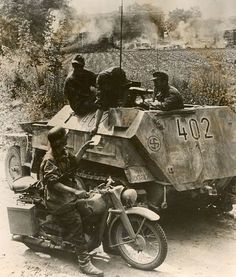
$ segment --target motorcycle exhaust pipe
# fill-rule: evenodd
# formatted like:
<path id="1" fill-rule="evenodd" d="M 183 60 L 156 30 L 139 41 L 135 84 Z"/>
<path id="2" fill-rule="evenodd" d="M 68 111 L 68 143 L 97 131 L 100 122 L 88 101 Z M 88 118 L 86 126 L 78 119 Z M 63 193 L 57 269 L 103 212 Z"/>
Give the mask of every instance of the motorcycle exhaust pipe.
<path id="1" fill-rule="evenodd" d="M 62 247 L 62 246 L 55 245 L 49 242 L 44 240 L 45 239 L 39 239 L 39 238 L 16 235 L 13 235 L 12 239 L 15 241 L 21 242 L 23 243 L 30 248 L 32 248 L 36 247 L 43 250 L 52 250 L 65 251 Z"/>
<path id="2" fill-rule="evenodd" d="M 23 236 L 21 235 L 12 235 L 12 239 L 13 241 L 22 242 L 23 244 Z"/>

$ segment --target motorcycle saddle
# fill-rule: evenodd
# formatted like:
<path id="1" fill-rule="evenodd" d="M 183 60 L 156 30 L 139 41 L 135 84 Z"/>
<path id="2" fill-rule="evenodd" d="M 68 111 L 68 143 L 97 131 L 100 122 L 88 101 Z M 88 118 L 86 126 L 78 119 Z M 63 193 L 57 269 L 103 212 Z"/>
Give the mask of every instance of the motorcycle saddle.
<path id="1" fill-rule="evenodd" d="M 17 193 L 18 192 L 22 192 L 26 190 L 30 187 L 37 182 L 38 182 L 34 177 L 30 176 L 23 176 L 25 177 L 21 177 L 15 180 L 14 181 L 12 185 L 12 190 Z"/>

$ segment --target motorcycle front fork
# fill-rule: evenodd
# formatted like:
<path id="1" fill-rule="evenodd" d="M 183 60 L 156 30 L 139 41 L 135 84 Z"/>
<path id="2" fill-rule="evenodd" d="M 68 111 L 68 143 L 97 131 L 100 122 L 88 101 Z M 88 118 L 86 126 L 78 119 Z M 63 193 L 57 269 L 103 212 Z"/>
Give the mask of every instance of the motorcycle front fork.
<path id="1" fill-rule="evenodd" d="M 109 209 L 109 213 L 116 215 L 116 218 L 120 218 L 131 240 L 123 242 L 122 244 L 130 243 L 131 242 L 135 242 L 138 244 L 137 238 L 139 234 L 146 219 L 144 217 L 136 233 L 135 232 L 127 214 L 126 213 L 123 205 L 118 197 L 113 193 L 112 192 L 111 197 L 114 206 L 113 210 L 112 208 Z M 111 245 L 111 247 L 115 247 L 118 245 Z M 115 219 L 114 222 L 116 221 Z"/>

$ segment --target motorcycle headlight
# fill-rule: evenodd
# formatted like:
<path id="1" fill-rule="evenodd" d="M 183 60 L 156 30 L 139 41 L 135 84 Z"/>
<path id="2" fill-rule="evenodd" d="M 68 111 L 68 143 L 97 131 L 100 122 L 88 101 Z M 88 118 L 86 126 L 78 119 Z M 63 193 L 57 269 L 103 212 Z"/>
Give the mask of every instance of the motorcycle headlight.
<path id="1" fill-rule="evenodd" d="M 124 191 L 123 192 L 121 196 L 121 199 L 123 204 L 131 205 L 135 203 L 137 199 L 137 194 L 136 190 L 132 189 L 128 189 Z"/>

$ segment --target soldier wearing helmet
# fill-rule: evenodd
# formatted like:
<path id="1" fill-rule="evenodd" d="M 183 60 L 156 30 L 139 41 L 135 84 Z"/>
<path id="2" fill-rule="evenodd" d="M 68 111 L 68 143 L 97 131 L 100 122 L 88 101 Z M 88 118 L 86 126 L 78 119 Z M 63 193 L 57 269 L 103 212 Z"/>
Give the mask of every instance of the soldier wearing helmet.
<path id="1" fill-rule="evenodd" d="M 179 91 L 174 87 L 169 85 L 168 80 L 168 74 L 164 72 L 155 72 L 152 79 L 154 83 L 153 103 L 149 105 L 151 109 L 157 109 L 165 111 L 180 109 L 184 108 L 183 101 L 183 99 Z M 154 101 L 157 100 L 157 102 Z"/>
<path id="2" fill-rule="evenodd" d="M 92 131 L 92 135 L 96 133 L 101 119 L 104 111 L 108 110 L 110 108 L 121 106 L 123 102 L 124 98 L 124 92 L 128 89 L 131 82 L 127 80 L 125 71 L 119 67 L 112 67 L 99 73 L 97 77 L 96 84 L 98 90 L 96 103 L 98 108 L 96 114 L 95 126 Z"/>
<path id="3" fill-rule="evenodd" d="M 73 70 L 67 77 L 65 81 L 64 88 L 64 93 L 69 102 L 70 105 L 74 112 L 79 115 L 83 115 L 96 110 L 95 104 L 94 103 L 96 95 L 95 84 L 96 86 L 96 74 L 88 70 L 84 69 L 85 63 L 83 56 L 77 54 L 72 61 Z"/>
<path id="4" fill-rule="evenodd" d="M 64 128 L 56 126 L 51 129 L 48 134 L 48 139 L 51 147 L 44 157 L 40 167 L 40 176 L 45 188 L 45 200 L 47 207 L 58 223 L 62 226 L 65 231 L 63 235 L 64 239 L 76 245 L 76 250 L 80 267 L 83 273 L 92 275 L 103 276 L 103 272 L 98 269 L 91 263 L 87 248 L 87 243 L 84 236 L 81 218 L 76 202 L 77 198 L 83 198 L 87 196 L 87 192 L 80 187 L 75 178 L 75 173 L 73 172 L 69 174 L 67 172 L 73 168 L 77 168 L 79 162 L 85 152 L 91 145 L 91 141 L 86 142 L 81 148 L 75 156 L 66 151 L 67 133 Z"/>

